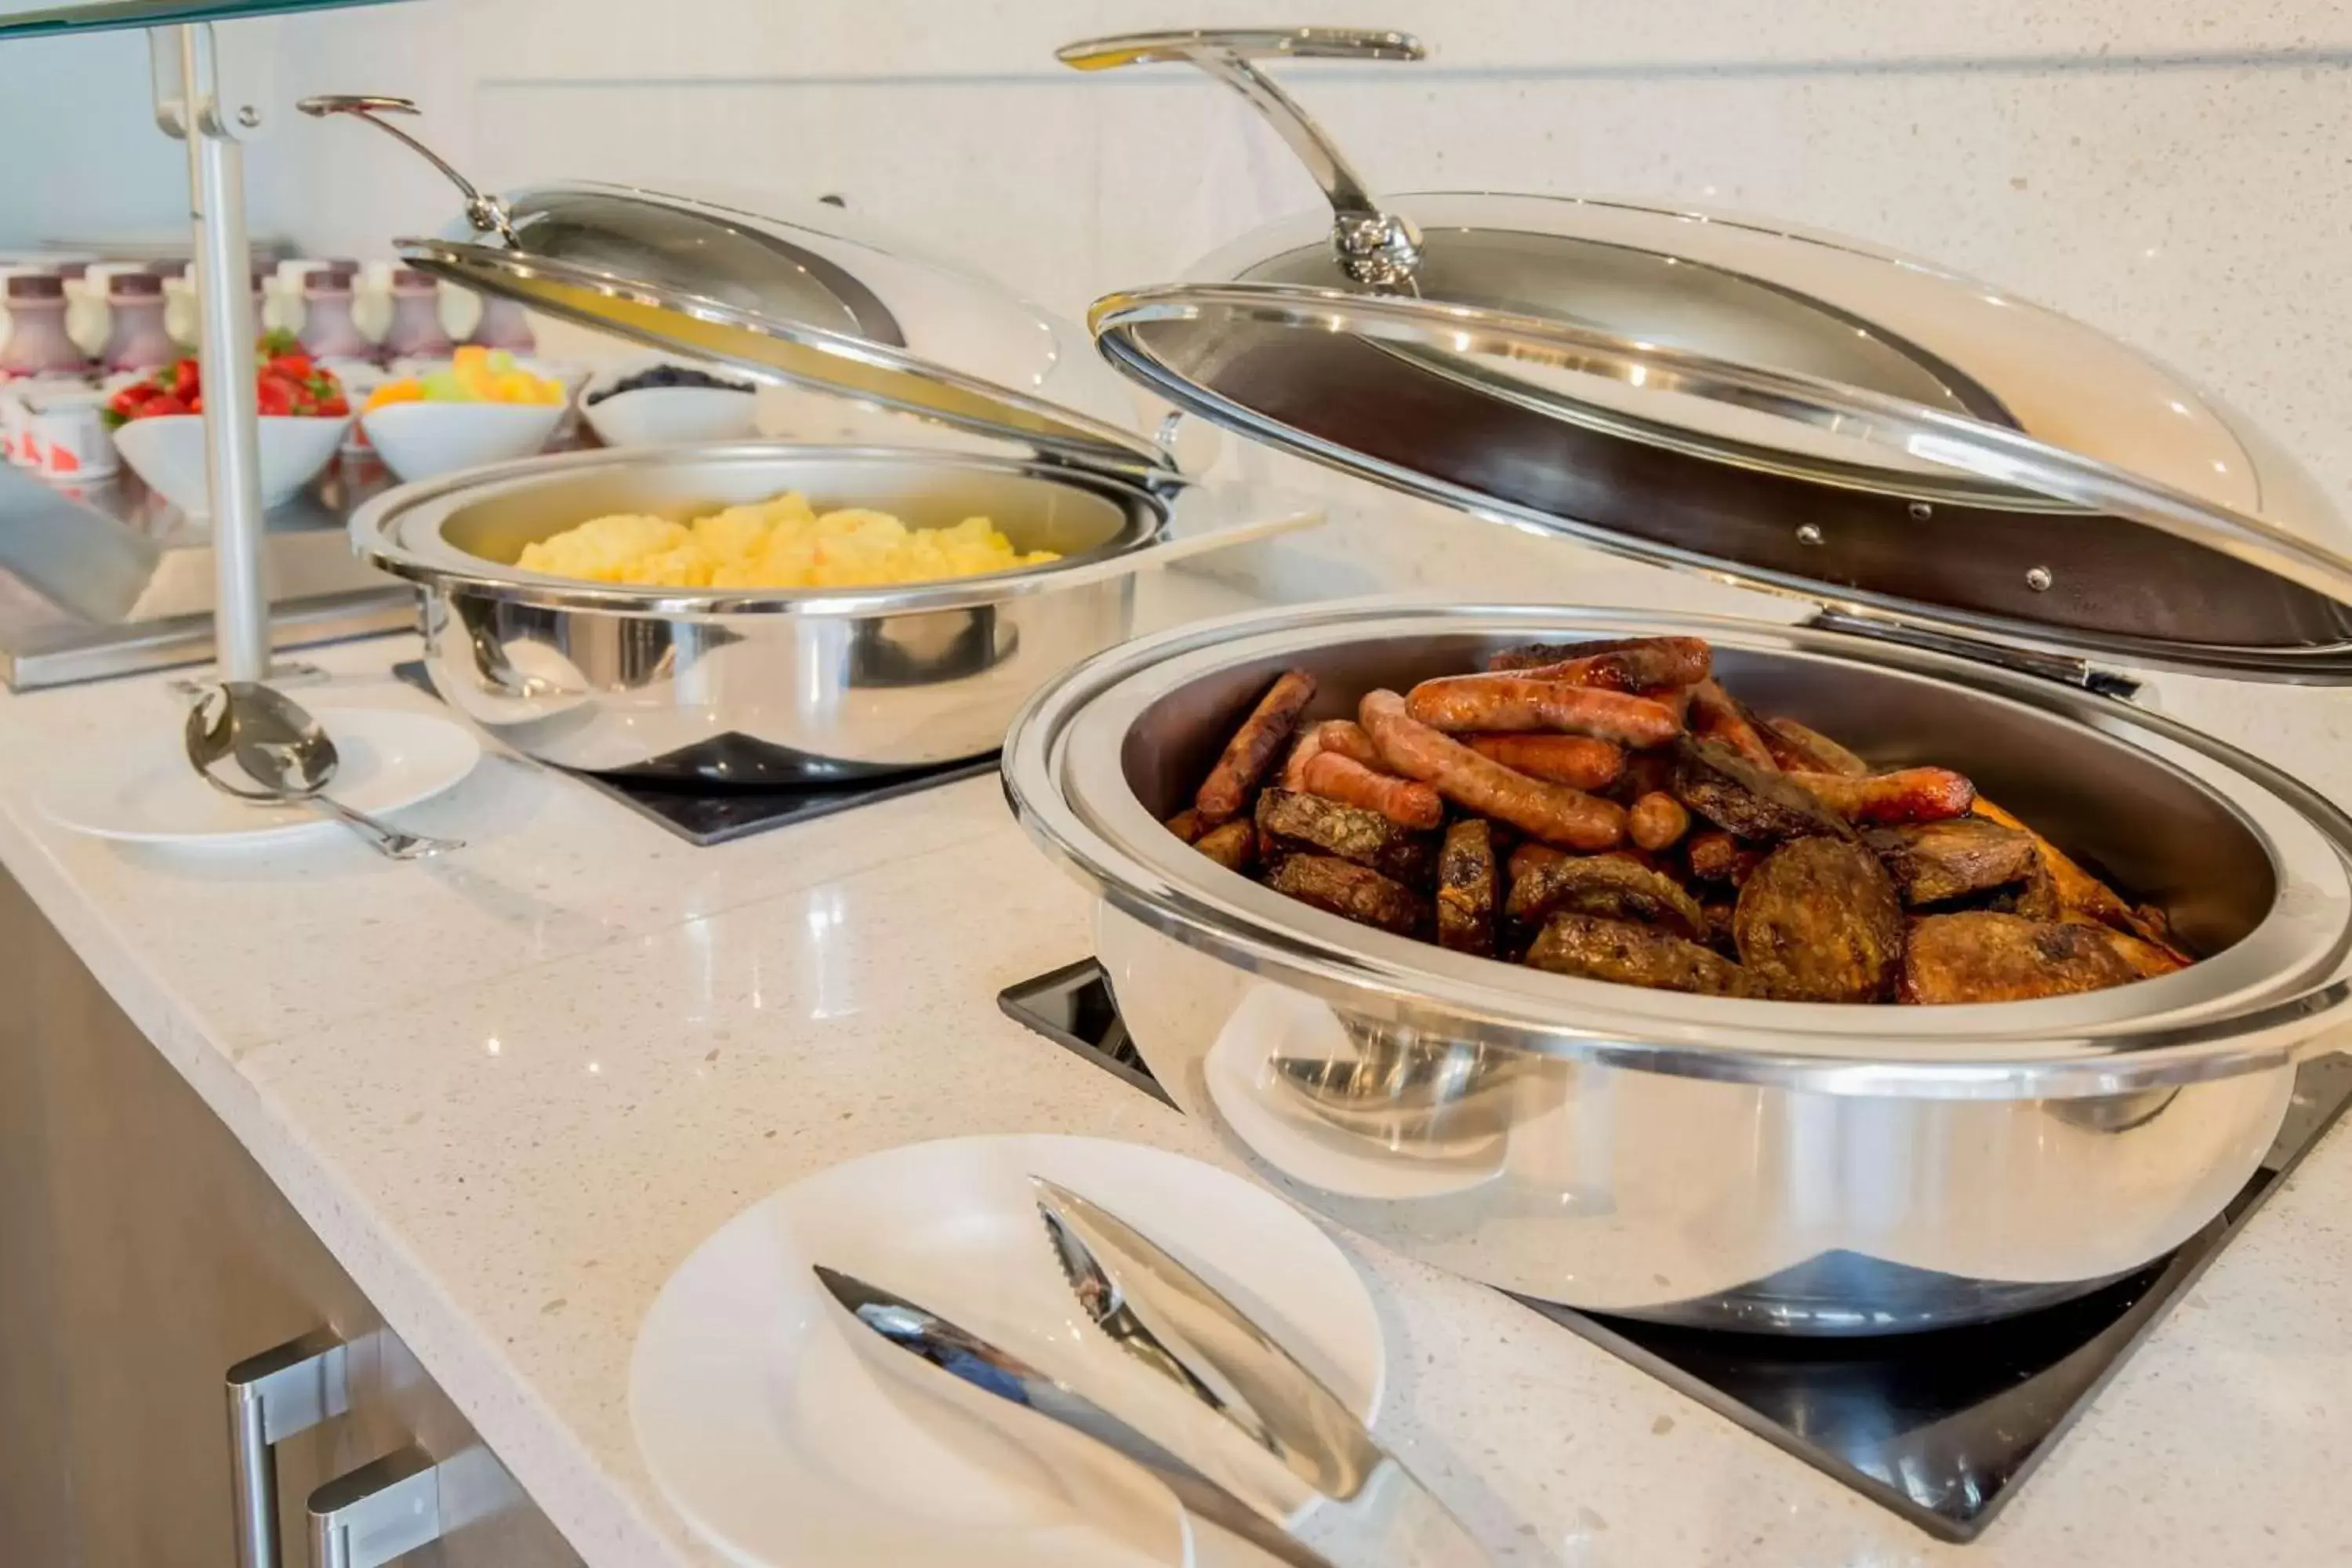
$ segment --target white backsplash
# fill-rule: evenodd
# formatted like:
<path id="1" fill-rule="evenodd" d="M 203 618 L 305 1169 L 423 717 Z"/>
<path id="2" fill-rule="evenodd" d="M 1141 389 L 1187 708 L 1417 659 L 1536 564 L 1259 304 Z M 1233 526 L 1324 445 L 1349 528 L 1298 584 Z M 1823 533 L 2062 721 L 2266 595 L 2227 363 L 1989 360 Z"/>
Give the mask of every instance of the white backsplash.
<path id="1" fill-rule="evenodd" d="M 1379 186 L 1611 193 L 1773 215 L 1932 257 L 2084 318 L 2159 356 L 2271 430 L 2342 503 L 2352 503 L 2352 359 L 2337 349 L 2352 310 L 2352 171 L 2339 129 L 2352 80 L 2352 9 L 2312 0 L 2225 7 L 2171 0 L 1868 5 L 1857 0 L 1362 0 L 1310 19 L 1414 30 L 1435 52 L 1425 65 L 1276 67 Z M 1293 160 L 1229 93 L 1175 66 L 1082 76 L 1053 64 L 1054 45 L 1096 33 L 1300 19 L 1261 0 L 668 0 L 656 10 L 615 0 L 413 0 L 413 4 L 292 17 L 276 27 L 278 92 L 384 91 L 417 98 L 424 137 L 491 188 L 562 176 L 763 188 L 803 200 L 825 193 L 1073 316 L 1105 290 L 1176 275 L 1203 251 L 1317 197 Z M 1328 497 L 1333 521 L 1315 534 L 1238 552 L 1204 568 L 1289 598 L 1402 587 L 1462 596 L 1694 603 L 1787 616 L 1790 607 L 1480 524 L 1228 443 L 1228 460 Z M 454 192 L 419 162 L 365 128 L 286 118 L 250 158 L 254 211 L 314 254 L 383 257 L 393 236 L 436 228 L 457 214 Z M 2292 718 L 2348 706 L 2273 693 L 2207 703 L 2216 722 L 2291 739 Z M 771 428 L 832 431 L 829 410 L 771 398 Z M 556 329 L 542 349 L 568 359 L 594 346 Z"/>
<path id="2" fill-rule="evenodd" d="M 1363 1 L 1314 18 L 1411 29 L 1435 50 L 1425 65 L 1278 67 L 1375 183 L 1393 189 L 1478 187 L 1623 194 L 1774 215 L 1927 255 L 2079 315 L 2168 361 L 2271 429 L 2338 498 L 2352 498 L 2352 359 L 2337 352 L 2352 263 L 2352 172 L 2339 130 L 2352 79 L 2352 10 L 2315 0 L 2228 7 L 2179 3 L 1864 5 L 1856 0 L 1658 0 L 1638 6 L 1548 0 Z M 1294 19 L 1262 4 L 1118 0 L 868 0 L 772 6 L 760 0 L 671 0 L 657 14 L 614 0 L 422 0 L 279 23 L 284 91 L 380 90 L 415 95 L 427 110 L 419 129 L 478 179 L 494 185 L 564 175 L 843 194 L 854 208 L 1003 277 L 1069 314 L 1110 288 L 1161 279 L 1269 216 L 1314 202 L 1311 184 L 1230 94 L 1177 66 L 1079 76 L 1052 63 L 1053 45 L 1095 32 Z M 455 215 L 453 193 L 419 163 L 362 127 L 287 126 L 256 158 L 268 205 L 314 250 L 364 254 Z"/>

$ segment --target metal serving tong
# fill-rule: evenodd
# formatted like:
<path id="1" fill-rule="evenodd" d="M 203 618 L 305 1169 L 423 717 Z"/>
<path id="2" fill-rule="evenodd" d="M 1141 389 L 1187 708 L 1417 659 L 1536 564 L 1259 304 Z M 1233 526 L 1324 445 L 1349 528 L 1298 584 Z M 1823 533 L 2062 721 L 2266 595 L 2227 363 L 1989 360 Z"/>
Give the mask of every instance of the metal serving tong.
<path id="1" fill-rule="evenodd" d="M 963 1402 L 1018 1439 L 1018 1406 L 1090 1438 L 1144 1468 L 1164 1483 L 1190 1514 L 1224 1529 L 1287 1568 L 1344 1568 L 1289 1536 L 1279 1518 L 1270 1520 L 1252 1505 L 1101 1406 L 1019 1357 L 912 1300 L 840 1270 L 816 1264 L 814 1270 L 824 1289 L 866 1331 L 852 1339 L 862 1353 L 895 1376 L 920 1381 L 928 1376 L 914 1365 L 920 1361 L 992 1399 Z M 886 1344 L 908 1353 L 903 1357 L 882 1348 Z"/>
<path id="2" fill-rule="evenodd" d="M 1066 1279 L 1087 1318 L 1132 1360 L 1185 1394 L 1208 1415 L 1220 1443 L 1215 1468 L 1226 1471 L 1234 1491 L 1279 1521 L 1284 1513 L 1265 1500 L 1287 1496 L 1325 1504 L 1313 1530 L 1317 1547 L 1342 1568 L 1461 1568 L 1490 1561 L 1457 1517 L 1378 1442 L 1341 1400 L 1213 1286 L 1127 1223 L 1078 1194 L 1033 1174 L 1039 1210 Z M 1189 1438 L 1172 1430 L 1153 1435 L 1186 1458 L 1211 1468 Z"/>

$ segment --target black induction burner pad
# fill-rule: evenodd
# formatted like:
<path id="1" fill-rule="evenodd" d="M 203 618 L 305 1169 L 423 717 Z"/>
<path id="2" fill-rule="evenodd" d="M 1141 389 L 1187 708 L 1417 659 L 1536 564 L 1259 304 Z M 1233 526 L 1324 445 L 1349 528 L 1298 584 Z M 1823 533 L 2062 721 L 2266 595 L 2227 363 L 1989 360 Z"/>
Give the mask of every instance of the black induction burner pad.
<path id="1" fill-rule="evenodd" d="M 2352 1101 L 2352 1057 L 2331 1054 L 2301 1067 L 2287 1118 L 2258 1172 L 2214 1220 L 2166 1258 L 2069 1302 L 1986 1324 L 1924 1332 L 1829 1339 L 1669 1327 L 1518 1298 L 1532 1310 L 1584 1336 L 1944 1540 L 1972 1541 L 2108 1379 L 2268 1194 Z M 1128 1036 L 1099 964 L 1089 959 L 1005 990 L 999 1003 L 1009 1015 L 1166 1102 Z M 1802 1267 L 1825 1281 L 1852 1260 L 1832 1253 Z"/>
<path id="2" fill-rule="evenodd" d="M 846 780 L 774 782 L 761 779 L 749 750 L 758 745 L 744 738 L 721 735 L 693 748 L 709 770 L 751 780 L 741 784 L 707 782 L 700 779 L 592 773 L 560 768 L 553 770 L 587 784 L 698 847 L 709 847 L 996 771 L 999 753 L 934 767 Z M 393 666 L 393 676 L 438 700 L 423 662 L 411 659 Z"/>

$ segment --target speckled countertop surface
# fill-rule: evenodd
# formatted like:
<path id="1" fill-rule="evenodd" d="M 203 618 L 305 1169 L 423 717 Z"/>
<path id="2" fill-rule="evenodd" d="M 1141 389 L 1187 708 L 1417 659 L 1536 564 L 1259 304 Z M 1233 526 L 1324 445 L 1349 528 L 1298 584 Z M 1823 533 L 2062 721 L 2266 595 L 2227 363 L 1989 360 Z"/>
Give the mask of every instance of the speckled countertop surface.
<path id="1" fill-rule="evenodd" d="M 232 1128 L 530 1493 L 594 1568 L 718 1562 L 656 1494 L 630 1433 L 625 1376 L 636 1324 L 667 1276 L 705 1236 L 756 1198 L 824 1165 L 902 1142 L 984 1131 L 1063 1131 L 1134 1140 L 1220 1161 L 1206 1132 L 1000 1015 L 997 990 L 1087 952 L 1089 900 L 1026 844 L 991 779 L 963 783 L 713 849 L 695 850 L 579 784 L 499 754 L 414 822 L 472 841 L 449 861 L 399 868 L 337 837 L 272 852 L 190 857 L 76 838 L 39 817 L 30 794 L 44 773 L 133 727 L 171 727 L 176 708 L 156 676 L 0 701 L 0 856 L 135 1020 Z M 1374 1293 L 1388 1337 L 1391 1391 L 1381 1431 L 1508 1563 L 1645 1568 L 1727 1563 L 2196 1566 L 2352 1562 L 2352 1519 L 2335 1494 L 2352 1459 L 2352 1135 L 2326 1143 L 2156 1333 L 1978 1544 L 1946 1547 L 1631 1367 L 1496 1295 L 1341 1237 Z M 2172 703 L 2344 796 L 2352 760 L 2342 704 L 2289 692 L 2224 700 L 2189 687 Z M 411 647 L 394 638 L 328 650 L 339 699 L 426 706 L 383 674 Z M 1598 565 L 1549 584 L 1552 595 L 1690 602 L 1697 589 Z M 1157 620 L 1234 607 L 1240 591 L 1172 575 L 1146 593 Z M 1447 551 L 1448 576 L 1478 569 Z"/>

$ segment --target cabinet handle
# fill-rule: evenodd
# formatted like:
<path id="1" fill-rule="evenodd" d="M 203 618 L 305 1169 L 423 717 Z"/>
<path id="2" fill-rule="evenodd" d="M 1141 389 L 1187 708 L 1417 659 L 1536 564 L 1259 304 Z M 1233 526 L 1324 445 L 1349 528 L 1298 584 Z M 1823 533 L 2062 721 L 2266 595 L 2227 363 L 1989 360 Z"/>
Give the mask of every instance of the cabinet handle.
<path id="1" fill-rule="evenodd" d="M 330 1330 L 318 1330 L 239 1363 L 225 1374 L 231 1454 L 238 1568 L 280 1568 L 277 1511 L 278 1488 L 272 1445 L 348 1411 L 349 1404 L 347 1346 Z"/>
<path id="2" fill-rule="evenodd" d="M 318 1488 L 309 1500 L 313 1568 L 374 1568 L 440 1538 L 442 1531 L 437 1465 L 430 1456 L 414 1446 L 375 1460 Z"/>

